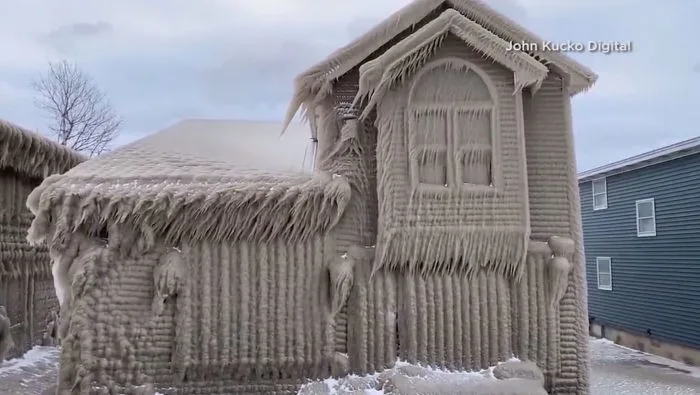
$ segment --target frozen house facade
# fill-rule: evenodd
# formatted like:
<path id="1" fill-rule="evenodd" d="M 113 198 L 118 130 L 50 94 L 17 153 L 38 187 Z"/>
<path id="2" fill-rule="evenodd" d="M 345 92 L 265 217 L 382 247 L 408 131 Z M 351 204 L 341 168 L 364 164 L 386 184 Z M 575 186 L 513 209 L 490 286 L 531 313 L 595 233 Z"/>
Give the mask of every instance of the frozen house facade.
<path id="1" fill-rule="evenodd" d="M 82 155 L 45 137 L 14 124 L 0 119 L 0 365 L 4 359 L 20 356 L 33 346 L 42 342 L 53 317 L 53 313 L 58 307 L 51 277 L 51 262 L 45 245 L 31 247 L 26 241 L 26 231 L 34 217 L 26 206 L 27 195 L 48 176 L 65 172 L 85 159 Z"/>
<path id="2" fill-rule="evenodd" d="M 295 393 L 304 380 L 380 371 L 401 360 L 452 370 L 477 371 L 513 358 L 536 363 L 545 375 L 538 391 L 582 395 L 588 393 L 586 288 L 570 105 L 572 96 L 592 86 L 597 76 L 561 53 L 509 52 L 511 41 L 542 42 L 539 38 L 477 1 L 416 1 L 298 77 L 289 119 L 301 108 L 312 121 L 312 138 L 318 143 L 314 172 L 306 174 L 275 166 L 269 156 L 252 154 L 242 141 L 226 133 L 176 128 L 161 132 L 78 166 L 65 175 L 50 177 L 29 196 L 28 205 L 36 215 L 28 239 L 49 244 L 61 307 L 62 345 L 59 390 L 80 392 L 149 391 L 188 393 Z M 521 384 L 462 393 L 540 393 Z M 394 393 L 412 393 L 397 383 Z"/>

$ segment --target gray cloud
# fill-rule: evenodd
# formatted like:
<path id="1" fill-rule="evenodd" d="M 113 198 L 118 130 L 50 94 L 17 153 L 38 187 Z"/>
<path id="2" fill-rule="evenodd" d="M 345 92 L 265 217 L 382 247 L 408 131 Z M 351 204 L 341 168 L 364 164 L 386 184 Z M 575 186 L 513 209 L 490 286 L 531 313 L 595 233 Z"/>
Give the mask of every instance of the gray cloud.
<path id="1" fill-rule="evenodd" d="M 60 27 L 52 30 L 41 37 L 41 41 L 48 44 L 61 46 L 67 43 L 73 43 L 78 40 L 94 37 L 106 34 L 113 31 L 113 26 L 106 22 L 96 22 L 92 23 L 84 22 L 79 22 L 60 26 Z"/>
<path id="2" fill-rule="evenodd" d="M 86 22 L 80 22 L 63 25 L 49 32 L 41 37 L 39 41 L 55 50 L 61 54 L 67 55 L 73 52 L 82 40 L 103 36 L 112 32 L 114 28 L 111 24 L 103 21 L 99 21 L 94 23 Z"/>
<path id="3" fill-rule="evenodd" d="M 80 37 L 93 36 L 105 33 L 110 31 L 114 28 L 109 23 L 102 21 L 93 23 L 81 22 L 65 25 L 56 29 L 49 33 L 49 36 L 56 37 L 64 37 L 68 36 L 73 37 Z"/>
<path id="4" fill-rule="evenodd" d="M 294 77 L 307 68 L 326 57 L 335 47 L 319 41 L 307 38 L 313 33 L 307 32 L 289 32 L 277 37 L 255 37 L 229 43 L 229 50 L 212 66 L 202 71 L 201 77 L 207 96 L 212 102 L 220 104 L 243 105 L 257 104 L 272 105 L 288 100 L 292 92 Z M 344 44 L 343 40 L 338 40 L 336 46 Z"/>

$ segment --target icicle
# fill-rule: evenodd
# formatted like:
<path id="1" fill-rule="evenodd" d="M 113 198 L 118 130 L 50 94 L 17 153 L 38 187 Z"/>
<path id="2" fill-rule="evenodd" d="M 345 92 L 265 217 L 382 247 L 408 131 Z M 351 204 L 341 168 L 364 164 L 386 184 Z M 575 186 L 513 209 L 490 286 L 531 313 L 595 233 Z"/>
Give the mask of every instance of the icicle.
<path id="1" fill-rule="evenodd" d="M 334 174 L 343 175 L 350 187 L 337 201 L 349 204 L 349 193 L 356 193 L 360 196 L 367 196 L 369 187 L 368 174 L 361 138 L 363 124 L 356 119 L 356 109 L 351 105 L 343 102 L 335 108 L 337 117 L 343 122 L 342 127 L 338 132 L 338 137 L 326 155 L 322 159 L 319 167 Z M 358 225 L 360 229 L 365 229 L 367 224 L 363 215 Z M 360 209 L 364 210 L 365 201 L 359 199 L 357 203 L 361 205 Z M 327 125 L 332 128 L 336 125 Z"/>
<path id="2" fill-rule="evenodd" d="M 348 356 L 349 355 L 338 352 L 333 353 L 333 359 L 331 368 L 333 377 L 340 377 L 344 376 L 348 374 L 350 370 L 350 364 Z"/>
<path id="3" fill-rule="evenodd" d="M 550 301 L 551 308 L 555 308 L 559 303 L 565 294 L 568 284 L 568 276 L 572 267 L 570 260 L 574 252 L 574 240 L 563 237 L 553 236 L 547 241 L 552 251 L 553 255 L 549 264 L 550 288 L 551 288 Z"/>
<path id="4" fill-rule="evenodd" d="M 160 315 L 163 311 L 166 299 L 176 296 L 182 289 L 186 281 L 187 269 L 182 254 L 176 250 L 171 250 L 163 255 L 160 259 L 158 264 L 154 269 L 153 275 L 154 279 L 155 294 L 153 299 L 152 310 L 155 315 Z"/>
<path id="5" fill-rule="evenodd" d="M 549 69 L 527 54 L 516 51 L 507 51 L 508 43 L 475 22 L 465 17 L 454 9 L 448 9 L 439 16 L 405 39 L 394 45 L 377 58 L 366 63 L 361 66 L 358 92 L 353 101 L 354 106 L 364 101 L 366 105 L 359 118 L 365 119 L 392 87 L 407 80 L 412 75 L 430 58 L 441 45 L 448 33 L 452 33 L 479 51 L 485 56 L 507 67 L 514 72 L 515 84 L 515 92 L 520 91 L 523 87 L 531 85 L 539 86 L 546 77 Z"/>
<path id="6" fill-rule="evenodd" d="M 9 352 L 14 346 L 14 342 L 11 333 L 11 322 L 4 306 L 0 306 L 0 364 L 2 364 L 7 356 Z"/>
<path id="7" fill-rule="evenodd" d="M 505 202 L 497 192 L 496 172 L 500 171 L 500 163 L 495 155 L 492 137 L 496 132 L 494 120 L 498 92 L 488 86 L 477 69 L 470 63 L 458 58 L 442 58 L 426 65 L 412 80 L 405 111 L 401 111 L 403 93 L 385 97 L 378 113 L 378 190 L 381 228 L 373 274 L 383 268 L 427 275 L 460 273 L 472 276 L 483 269 L 516 278 L 522 275 L 529 237 L 527 222 L 518 213 L 504 223 L 499 211 Z M 390 214 L 396 209 L 395 195 L 396 181 L 391 178 L 393 168 L 403 160 L 402 154 L 407 149 L 410 166 L 411 188 L 407 207 L 401 205 L 406 220 L 399 223 Z M 449 127 L 455 120 L 462 133 L 456 133 Z"/>
<path id="8" fill-rule="evenodd" d="M 353 284 L 353 272 L 355 263 L 355 259 L 346 254 L 333 261 L 330 265 L 329 270 L 331 279 L 332 295 L 332 299 L 331 303 L 332 309 L 332 314 L 337 314 L 346 302 Z"/>

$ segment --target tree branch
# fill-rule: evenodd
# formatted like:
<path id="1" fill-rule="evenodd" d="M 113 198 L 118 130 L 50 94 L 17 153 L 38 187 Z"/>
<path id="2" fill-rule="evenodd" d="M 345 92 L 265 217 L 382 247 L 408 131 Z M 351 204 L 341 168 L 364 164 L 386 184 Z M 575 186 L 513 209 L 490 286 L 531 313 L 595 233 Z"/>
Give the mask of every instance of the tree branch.
<path id="1" fill-rule="evenodd" d="M 118 135 L 119 129 L 122 124 L 122 118 L 116 114 L 106 96 L 96 85 L 91 78 L 76 65 L 65 60 L 57 63 L 50 63 L 46 74 L 32 84 L 37 93 L 36 106 L 44 112 L 51 120 L 49 128 L 58 143 L 91 156 L 99 155 L 108 150 L 111 143 Z"/>

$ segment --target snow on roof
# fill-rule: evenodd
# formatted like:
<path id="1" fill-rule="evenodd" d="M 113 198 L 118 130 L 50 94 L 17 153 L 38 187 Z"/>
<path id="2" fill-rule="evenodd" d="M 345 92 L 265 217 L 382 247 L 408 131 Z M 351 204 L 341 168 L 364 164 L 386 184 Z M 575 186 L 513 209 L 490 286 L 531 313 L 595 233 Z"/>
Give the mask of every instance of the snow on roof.
<path id="1" fill-rule="evenodd" d="M 252 239 L 262 241 L 284 236 L 291 240 L 329 230 L 337 222 L 349 198 L 350 188 L 346 179 L 321 172 L 312 174 L 303 168 L 305 147 L 308 142 L 308 126 L 298 124 L 281 137 L 282 123 L 275 122 L 205 120 L 186 120 L 77 166 L 64 174 L 47 178 L 29 197 L 27 205 L 36 216 L 28 236 L 34 242 L 42 242 L 48 235 L 47 221 L 71 222 L 72 230 L 82 226 L 90 233 L 108 225 L 128 223 L 138 229 L 146 225 L 152 231 L 173 242 L 185 236 L 197 240 L 230 240 Z M 67 210 L 65 221 L 60 221 L 49 213 L 61 207 Z M 293 222 L 299 226 L 286 226 Z"/>

